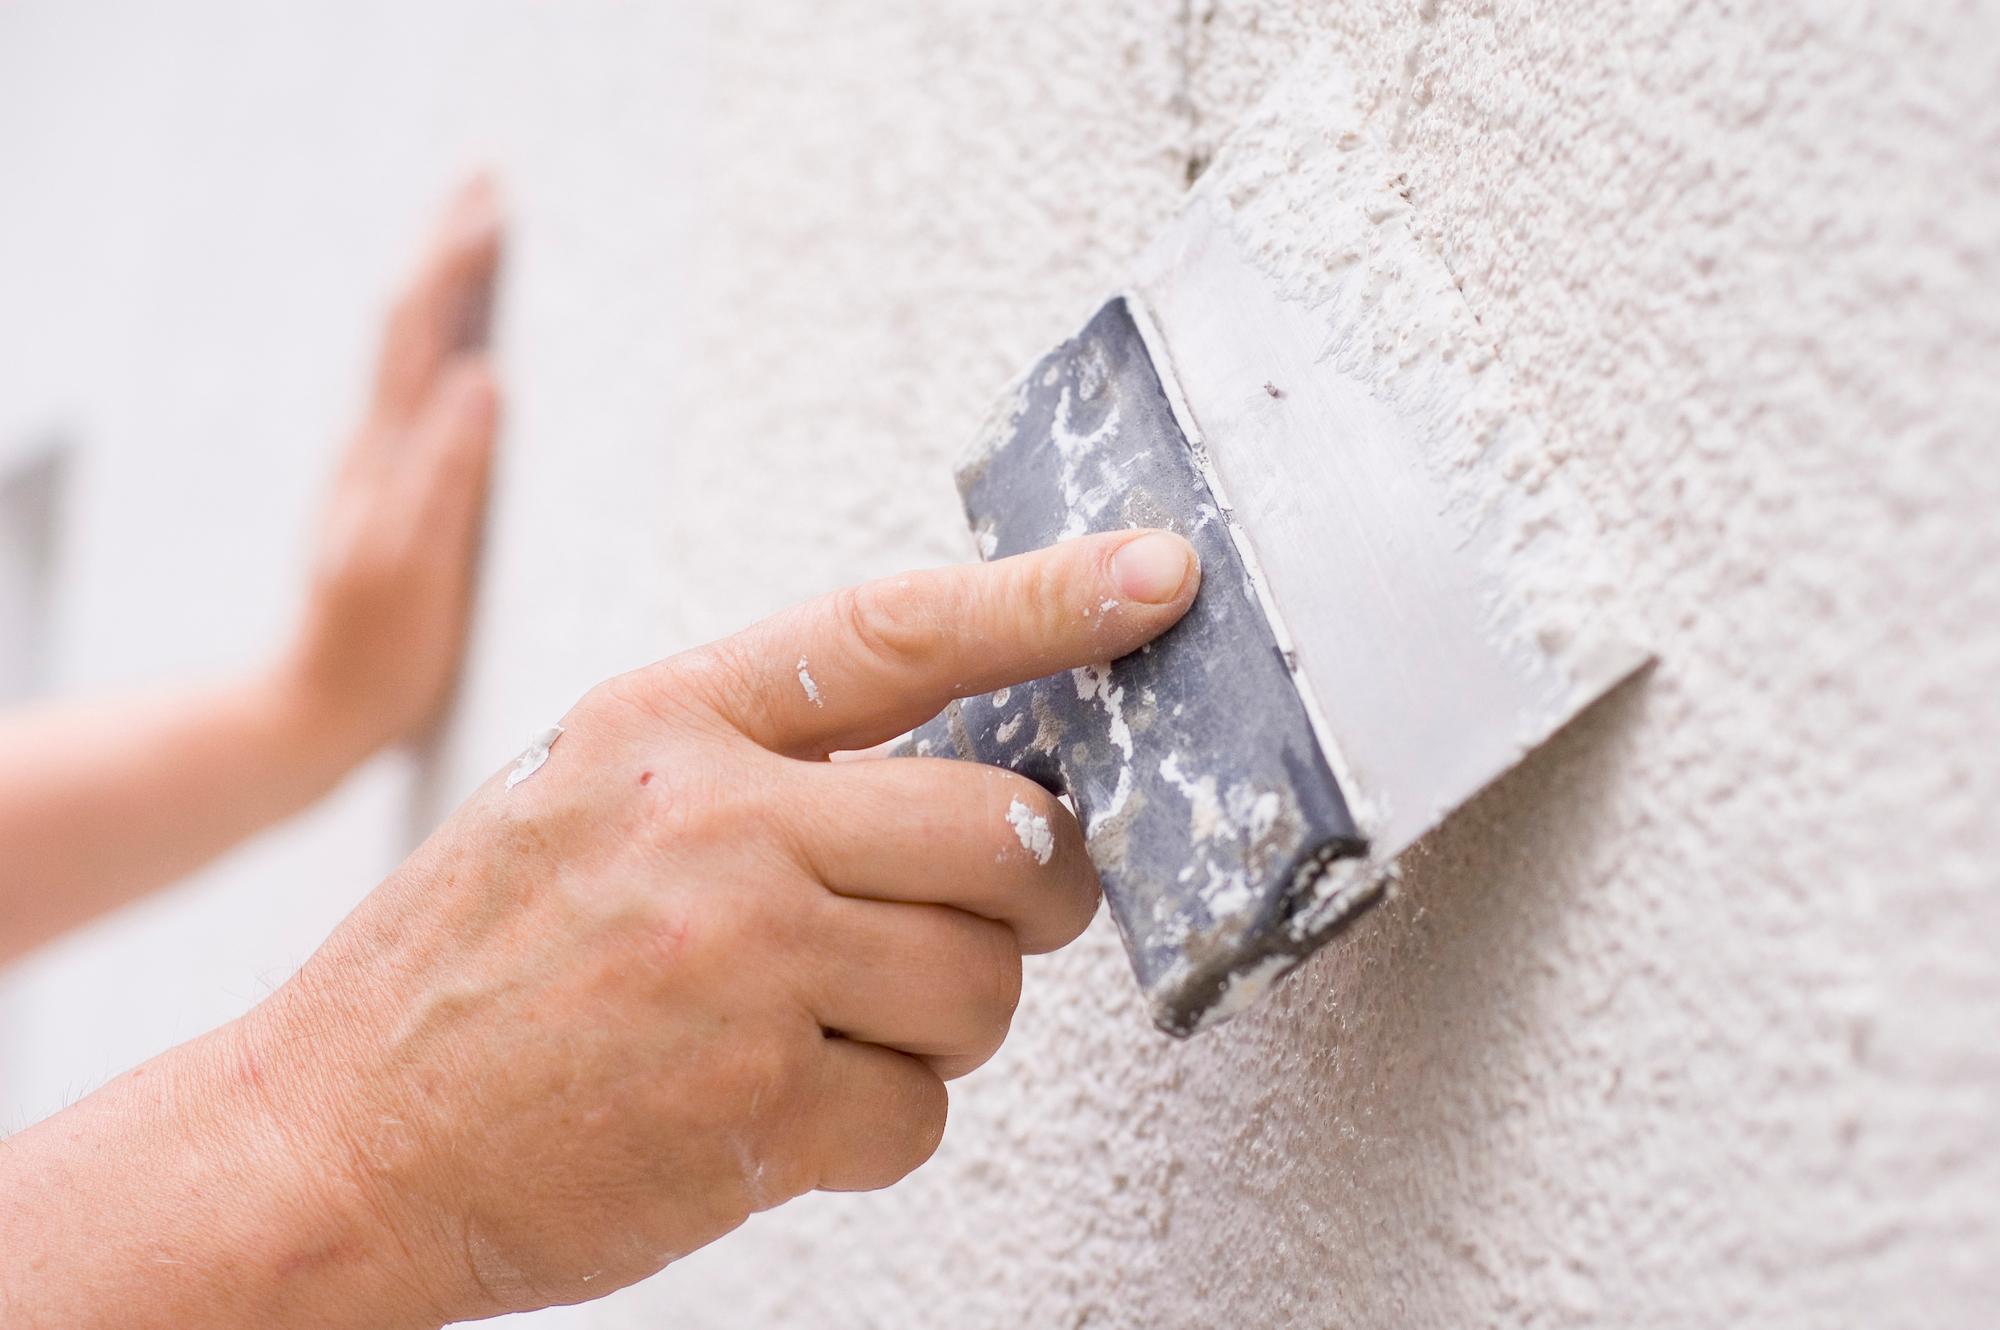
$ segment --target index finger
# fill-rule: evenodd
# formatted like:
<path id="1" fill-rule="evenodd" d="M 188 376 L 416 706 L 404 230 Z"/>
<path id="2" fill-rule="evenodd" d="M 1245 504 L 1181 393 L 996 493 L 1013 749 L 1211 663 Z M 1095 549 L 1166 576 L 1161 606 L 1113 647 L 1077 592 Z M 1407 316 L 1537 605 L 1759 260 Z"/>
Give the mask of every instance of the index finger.
<path id="1" fill-rule="evenodd" d="M 1171 532 L 1138 530 L 1093 535 L 994 562 L 934 569 L 848 588 L 766 619 L 723 644 L 730 678 L 719 700 L 731 722 L 756 741 L 782 754 L 817 757 L 890 739 L 934 716 L 948 701 L 1129 654 L 1167 629 L 1185 613 L 1199 586 L 1198 560 L 1190 543 Z"/>

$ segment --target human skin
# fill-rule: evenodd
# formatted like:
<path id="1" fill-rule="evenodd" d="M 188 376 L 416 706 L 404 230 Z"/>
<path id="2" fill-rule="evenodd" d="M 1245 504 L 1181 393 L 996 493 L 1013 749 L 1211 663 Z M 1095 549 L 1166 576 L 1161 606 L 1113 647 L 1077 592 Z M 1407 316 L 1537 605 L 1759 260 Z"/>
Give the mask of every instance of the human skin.
<path id="1" fill-rule="evenodd" d="M 370 753 L 421 731 L 436 714 L 454 678 L 464 639 L 498 408 L 496 388 L 480 347 L 500 251 L 500 216 L 491 184 L 477 179 L 458 192 L 388 320 L 371 400 L 343 455 L 316 549 L 311 587 L 297 629 L 273 662 L 230 681 L 144 696 L 69 702 L 0 717 L 0 962 L 186 873 L 246 836 L 313 803 Z"/>
<path id="2" fill-rule="evenodd" d="M 1076 822 L 1051 795 L 1011 772 L 936 758 L 827 759 L 888 740 L 960 697 L 1128 653 L 1174 623 L 1199 582 L 1191 547 L 1167 533 L 1119 532 L 993 563 L 918 573 L 832 594 L 716 644 L 602 683 L 573 708 L 545 765 L 510 789 L 499 771 L 349 917 L 295 977 L 237 1022 L 166 1054 L 0 1147 L 0 1321 L 22 1327 L 420 1327 L 595 1297 L 641 1278 L 798 1193 L 887 1186 L 930 1156 L 944 1129 L 947 1080 L 984 1062 L 1004 1037 L 1019 994 L 1022 956 L 1072 939 L 1095 912 L 1098 887 Z M 1049 822 L 1055 849 L 1045 864 L 1019 839 L 1009 815 L 1016 801 Z"/>

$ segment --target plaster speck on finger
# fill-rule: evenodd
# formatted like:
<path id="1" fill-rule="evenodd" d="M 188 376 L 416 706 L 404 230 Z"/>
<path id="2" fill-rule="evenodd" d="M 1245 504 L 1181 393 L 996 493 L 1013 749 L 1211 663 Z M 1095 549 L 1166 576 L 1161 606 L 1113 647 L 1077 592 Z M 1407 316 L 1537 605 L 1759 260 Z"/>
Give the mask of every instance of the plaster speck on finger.
<path id="1" fill-rule="evenodd" d="M 1017 798 L 1011 801 L 1007 814 L 1007 819 L 1021 845 L 1034 856 L 1038 864 L 1047 865 L 1052 858 L 1054 847 L 1053 833 L 1048 820 L 1045 816 L 1034 814 L 1028 806 Z"/>
<path id="2" fill-rule="evenodd" d="M 564 732 L 562 726 L 550 726 L 537 734 L 528 747 L 520 756 L 506 779 L 505 788 L 509 790 L 536 773 L 548 759 L 553 745 Z"/>
<path id="3" fill-rule="evenodd" d="M 797 663 L 797 675 L 804 694 L 813 705 L 823 707 L 823 700 L 819 687 L 809 671 L 807 657 L 801 656 Z"/>

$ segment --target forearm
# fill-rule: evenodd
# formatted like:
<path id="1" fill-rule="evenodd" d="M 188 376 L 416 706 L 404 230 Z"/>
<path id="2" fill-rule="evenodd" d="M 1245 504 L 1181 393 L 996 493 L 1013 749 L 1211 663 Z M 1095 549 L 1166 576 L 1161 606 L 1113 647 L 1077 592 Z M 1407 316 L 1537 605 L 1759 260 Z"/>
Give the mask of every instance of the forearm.
<path id="1" fill-rule="evenodd" d="M 259 829 L 301 809 L 328 791 L 371 746 L 371 740 L 327 722 L 286 672 L 271 671 L 238 682 L 202 689 L 121 700 L 57 705 L 0 718 L 0 961 L 188 872 Z"/>
<path id="2" fill-rule="evenodd" d="M 287 1072 L 252 1048 L 233 1025 L 153 1060 L 54 1117 L 0 1144 L 0 1323 L 18 1330 L 142 1330 L 199 1325 L 208 1330 L 397 1329 L 439 1325 L 420 1290 L 403 1277 L 409 1267 L 389 1230 L 374 1219 L 329 1152 L 313 1144 L 312 1125 L 296 1119 L 297 1104 L 272 1088 Z"/>

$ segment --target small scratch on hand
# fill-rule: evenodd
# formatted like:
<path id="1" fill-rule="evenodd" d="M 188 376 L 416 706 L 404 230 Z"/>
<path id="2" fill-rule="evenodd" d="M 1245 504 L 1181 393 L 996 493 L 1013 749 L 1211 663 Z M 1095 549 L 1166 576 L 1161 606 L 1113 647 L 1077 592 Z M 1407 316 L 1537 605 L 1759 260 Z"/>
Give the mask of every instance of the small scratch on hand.
<path id="1" fill-rule="evenodd" d="M 820 689 L 809 671 L 807 658 L 802 655 L 797 662 L 797 675 L 803 691 L 808 700 L 816 707 L 823 707 L 824 703 Z"/>

